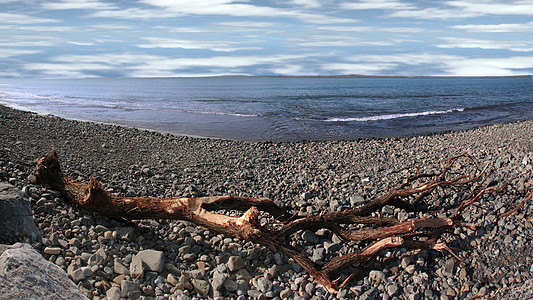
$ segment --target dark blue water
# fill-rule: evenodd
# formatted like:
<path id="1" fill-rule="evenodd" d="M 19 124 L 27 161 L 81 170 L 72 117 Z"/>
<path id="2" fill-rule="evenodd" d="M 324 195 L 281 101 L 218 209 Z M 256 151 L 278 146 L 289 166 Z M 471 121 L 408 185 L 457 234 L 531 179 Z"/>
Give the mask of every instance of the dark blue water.
<path id="1" fill-rule="evenodd" d="M 357 78 L 311 77 L 234 77 L 188 78 L 113 79 L 32 80 L 0 80 L 0 103 L 16 108 L 73 119 L 110 123 L 186 135 L 253 141 L 340 140 L 374 137 L 404 136 L 471 128 L 483 125 L 529 119 L 533 119 L 533 76 L 505 78 Z"/>

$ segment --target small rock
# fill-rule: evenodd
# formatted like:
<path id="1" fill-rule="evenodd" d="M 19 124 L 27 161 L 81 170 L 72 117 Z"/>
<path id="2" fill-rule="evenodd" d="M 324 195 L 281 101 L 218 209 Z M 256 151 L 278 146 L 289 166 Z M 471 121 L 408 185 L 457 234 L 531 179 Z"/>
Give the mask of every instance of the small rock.
<path id="1" fill-rule="evenodd" d="M 195 291 L 205 296 L 209 295 L 210 285 L 206 280 L 200 279 L 194 279 L 192 280 L 192 284 L 193 286 Z"/>
<path id="2" fill-rule="evenodd" d="M 424 296 L 427 298 L 429 298 L 433 297 L 433 291 L 429 289 L 426 289 L 424 292 Z"/>
<path id="3" fill-rule="evenodd" d="M 142 174 L 146 176 L 151 176 L 153 174 L 151 170 L 149 169 L 151 168 L 146 167 L 142 169 Z"/>
<path id="4" fill-rule="evenodd" d="M 114 272 L 118 274 L 130 275 L 129 270 L 129 269 L 125 267 L 122 263 L 117 260 L 115 260 L 114 263 Z"/>
<path id="5" fill-rule="evenodd" d="M 414 273 L 416 268 L 415 265 L 411 264 L 412 265 L 407 266 L 405 269 L 406 272 L 410 274 L 413 274 Z"/>
<path id="6" fill-rule="evenodd" d="M 273 285 L 271 281 L 263 277 L 259 277 L 256 281 L 255 284 L 256 282 L 255 286 L 262 292 L 265 293 L 272 290 Z"/>
<path id="7" fill-rule="evenodd" d="M 384 273 L 381 271 L 375 270 L 373 270 L 369 272 L 369 280 L 376 283 L 380 283 L 383 281 L 385 281 L 386 277 Z"/>
<path id="8" fill-rule="evenodd" d="M 306 284 L 304 289 L 307 294 L 311 296 L 315 294 L 315 286 L 314 284 L 309 282 L 309 283 Z"/>
<path id="9" fill-rule="evenodd" d="M 230 256 L 226 264 L 227 268 L 231 271 L 237 271 L 243 268 L 246 264 L 246 262 L 239 256 Z"/>
<path id="10" fill-rule="evenodd" d="M 93 231 L 98 233 L 108 231 L 109 229 L 102 225 L 98 224 L 99 225 L 96 225 L 94 229 L 93 230 Z"/>
<path id="11" fill-rule="evenodd" d="M 317 243 L 319 243 L 319 239 L 317 235 L 313 232 L 309 230 L 305 230 L 302 234 L 302 239 L 308 242 L 316 244 Z"/>
<path id="12" fill-rule="evenodd" d="M 510 246 L 515 238 L 515 237 L 511 235 L 507 235 L 504 240 L 504 244 L 505 244 Z"/>
<path id="13" fill-rule="evenodd" d="M 403 258 L 402 256 L 400 263 L 401 267 L 405 269 L 406 268 L 410 265 L 412 261 L 412 257 L 410 256 L 404 256 Z"/>
<path id="14" fill-rule="evenodd" d="M 323 259 L 325 254 L 325 249 L 322 247 L 318 247 L 313 250 L 313 254 L 311 260 L 315 262 L 316 262 Z"/>
<path id="15" fill-rule="evenodd" d="M 390 215 L 394 214 L 394 210 L 390 207 L 386 206 L 382 208 L 382 213 L 385 214 Z"/>
<path id="16" fill-rule="evenodd" d="M 122 281 L 126 279 L 125 276 L 126 275 L 120 275 L 116 276 L 113 280 L 113 282 L 120 285 Z"/>
<path id="17" fill-rule="evenodd" d="M 35 184 L 37 183 L 37 179 L 35 175 L 31 174 L 27 176 L 27 178 L 30 183 Z"/>
<path id="18" fill-rule="evenodd" d="M 124 240 L 130 242 L 134 240 L 135 238 L 135 236 L 133 228 L 129 227 L 119 227 L 121 228 L 117 228 L 116 233 L 118 239 Z"/>
<path id="19" fill-rule="evenodd" d="M 72 278 L 72 280 L 76 283 L 77 283 L 85 279 L 86 277 L 82 269 L 78 268 L 79 269 L 72 270 L 69 274 Z"/>
<path id="20" fill-rule="evenodd" d="M 248 296 L 254 299 L 266 299 L 263 297 L 265 297 L 261 292 L 253 289 L 251 289 L 247 291 Z"/>
<path id="21" fill-rule="evenodd" d="M 217 271 L 216 270 L 213 274 L 211 283 L 213 290 L 220 290 L 224 283 L 227 277 L 226 275 L 221 273 Z"/>
<path id="22" fill-rule="evenodd" d="M 168 263 L 165 265 L 165 269 L 169 272 L 175 275 L 181 275 L 181 272 L 177 267 L 170 263 Z"/>
<path id="23" fill-rule="evenodd" d="M 144 269 L 142 261 L 140 257 L 134 256 L 130 264 L 129 272 L 132 277 L 136 278 L 140 277 L 144 273 Z"/>
<path id="24" fill-rule="evenodd" d="M 143 271 L 147 271 L 162 272 L 164 265 L 164 255 L 162 251 L 150 250 L 143 250 L 136 254 L 132 259 L 130 266 L 130 274 L 134 277 L 140 275 Z"/>
<path id="25" fill-rule="evenodd" d="M 239 287 L 237 282 L 229 278 L 224 281 L 224 288 L 228 291 L 233 292 L 237 290 L 238 288 Z"/>
<path id="26" fill-rule="evenodd" d="M 399 289 L 397 285 L 391 284 L 393 285 L 388 285 L 387 288 L 387 294 L 391 297 L 397 294 Z"/>
<path id="27" fill-rule="evenodd" d="M 350 203 L 352 207 L 358 206 L 364 203 L 365 200 L 364 200 L 363 196 L 357 194 L 350 197 Z"/>
<path id="28" fill-rule="evenodd" d="M 456 295 L 456 293 L 454 289 L 450 287 L 449 287 L 446 292 L 446 295 L 451 297 L 455 297 Z"/>
<path id="29" fill-rule="evenodd" d="M 47 247 L 42 251 L 46 254 L 53 255 L 59 255 L 61 252 L 61 248 L 57 247 Z"/>
<path id="30" fill-rule="evenodd" d="M 341 249 L 342 247 L 343 246 L 339 243 L 335 242 L 330 242 L 326 241 L 325 243 L 324 241 L 324 247 L 326 251 L 326 253 L 334 253 Z"/>
<path id="31" fill-rule="evenodd" d="M 131 298 L 140 292 L 140 287 L 139 283 L 133 281 L 127 280 L 122 280 L 121 283 L 121 296 L 124 297 L 129 297 Z"/>
<path id="32" fill-rule="evenodd" d="M 150 285 L 143 287 L 142 292 L 147 295 L 150 296 L 154 296 L 155 294 L 155 293 L 152 286 Z"/>
<path id="33" fill-rule="evenodd" d="M 306 201 L 311 199 L 313 196 L 311 192 L 305 192 L 301 194 L 300 197 L 301 199 Z"/>
<path id="34" fill-rule="evenodd" d="M 459 273 L 459 277 L 462 281 L 463 280 L 466 278 L 467 274 L 466 269 L 462 268 Z"/>
<path id="35" fill-rule="evenodd" d="M 283 299 L 292 299 L 293 293 L 294 292 L 290 289 L 287 288 L 283 290 L 280 293 L 280 298 Z"/>
<path id="36" fill-rule="evenodd" d="M 243 279 L 247 281 L 249 281 L 252 277 L 249 272 L 245 269 L 240 269 L 242 270 L 237 271 L 236 275 L 236 279 Z"/>
<path id="37" fill-rule="evenodd" d="M 73 238 L 69 240 L 68 244 L 71 246 L 79 247 L 81 245 L 81 241 L 77 238 Z"/>
<path id="38" fill-rule="evenodd" d="M 182 290 L 186 289 L 188 290 L 192 290 L 193 288 L 192 284 L 189 281 L 189 276 L 182 274 L 178 280 L 178 284 L 176 284 L 176 289 L 180 289 Z"/>
<path id="39" fill-rule="evenodd" d="M 107 256 L 105 252 L 101 247 L 97 252 L 90 256 L 87 262 L 89 266 L 97 265 L 101 265 L 104 263 L 107 258 Z"/>
<path id="40" fill-rule="evenodd" d="M 114 286 L 107 290 L 106 295 L 108 300 L 120 300 L 121 296 L 121 292 L 119 287 Z"/>

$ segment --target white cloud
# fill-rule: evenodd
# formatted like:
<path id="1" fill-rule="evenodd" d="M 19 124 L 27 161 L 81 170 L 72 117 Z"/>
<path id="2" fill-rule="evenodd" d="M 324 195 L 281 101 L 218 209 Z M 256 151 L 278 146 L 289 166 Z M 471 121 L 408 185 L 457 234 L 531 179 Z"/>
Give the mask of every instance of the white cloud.
<path id="1" fill-rule="evenodd" d="M 383 66 L 388 66 L 388 68 L 392 69 L 402 65 L 418 66 L 423 65 L 442 65 L 443 62 L 457 60 L 464 58 L 460 56 L 441 54 L 417 53 L 413 53 L 411 54 L 378 55 L 356 55 L 347 57 L 346 60 L 354 62 L 369 64 L 379 64 Z"/>
<path id="2" fill-rule="evenodd" d="M 221 56 L 198 58 L 175 58 L 173 59 L 165 58 L 157 60 L 146 61 L 142 64 L 130 67 L 130 75 L 136 77 L 145 77 L 155 72 L 170 74 L 183 72 L 189 69 L 202 68 L 208 68 L 212 74 L 226 73 L 231 74 L 243 74 L 248 73 L 241 68 L 248 67 L 256 67 L 261 65 L 265 65 L 269 69 L 279 66 L 285 66 L 296 60 L 305 57 L 301 55 L 281 55 L 249 56 Z"/>
<path id="3" fill-rule="evenodd" d="M 7 24 L 30 24 L 49 23 L 58 22 L 58 20 L 45 18 L 35 17 L 22 14 L 12 13 L 0 13 L 0 19 L 2 23 Z"/>
<path id="4" fill-rule="evenodd" d="M 299 10 L 266 6 L 261 6 L 249 4 L 238 3 L 232 0 L 206 0 L 200 1 L 178 0 L 140 0 L 144 3 L 158 7 L 162 7 L 169 11 L 184 14 L 209 15 L 222 15 L 240 17 L 247 17 L 294 18 L 313 23 L 334 23 L 353 22 L 353 19 L 340 18 L 324 15 L 307 13 Z"/>
<path id="5" fill-rule="evenodd" d="M 54 77 L 83 77 L 98 76 L 99 72 L 120 72 L 121 76 L 130 77 L 175 76 L 181 76 L 185 74 L 201 74 L 205 75 L 224 74 L 247 74 L 242 68 L 247 67 L 265 66 L 265 69 L 287 66 L 293 61 L 307 57 L 302 55 L 284 55 L 244 56 L 220 56 L 196 58 L 168 58 L 163 56 L 125 53 L 118 54 L 78 55 L 66 55 L 55 57 L 48 63 L 27 63 L 22 67 L 27 71 L 35 72 Z M 195 70 L 200 68 L 206 71 Z"/>
<path id="6" fill-rule="evenodd" d="M 342 8 L 350 10 L 363 10 L 376 9 L 383 10 L 381 9 L 390 10 L 394 10 L 403 9 L 401 10 L 410 9 L 415 9 L 416 6 L 404 2 L 392 0 L 367 0 L 363 1 L 354 2 L 346 3 L 342 3 L 341 6 Z"/>
<path id="7" fill-rule="evenodd" d="M 101 71 L 112 70 L 111 66 L 103 64 L 97 64 L 79 63 L 71 64 L 49 63 L 26 63 L 23 67 L 26 71 L 35 72 L 39 72 L 44 75 L 48 77 L 80 78 L 94 76 L 92 72 L 97 71 Z"/>
<path id="8" fill-rule="evenodd" d="M 161 62 L 155 60 L 148 62 L 149 65 L 154 66 L 160 69 L 180 69 L 192 67 L 222 67 L 226 68 L 243 67 L 265 64 L 273 64 L 282 63 L 293 59 L 302 58 L 302 55 L 281 55 L 249 56 L 219 56 L 203 58 L 187 58 L 165 59 Z"/>
<path id="9" fill-rule="evenodd" d="M 319 26 L 315 29 L 337 32 L 366 32 L 377 29 L 375 27 L 361 26 Z"/>
<path id="10" fill-rule="evenodd" d="M 528 23 L 518 24 L 499 24 L 477 25 L 460 25 L 452 26 L 452 28 L 465 30 L 471 32 L 481 32 L 504 33 L 528 32 L 533 32 L 533 21 Z"/>
<path id="11" fill-rule="evenodd" d="M 102 64 L 116 66 L 120 65 L 137 64 L 147 61 L 155 61 L 167 59 L 165 57 L 156 55 L 140 54 L 122 53 L 120 54 L 106 54 L 84 55 L 65 55 L 54 57 L 52 61 L 63 63 L 68 63 L 75 64 L 73 63 L 88 64 Z"/>
<path id="12" fill-rule="evenodd" d="M 73 27 L 61 26 L 17 26 L 19 27 L 13 29 L 29 31 L 50 32 L 62 32 L 73 31 L 74 29 Z"/>
<path id="13" fill-rule="evenodd" d="M 96 11 L 91 14 L 92 17 L 107 18 L 132 19 L 141 19 L 143 20 L 172 18 L 182 16 L 185 14 L 175 11 L 168 11 L 160 9 L 147 9 L 135 8 L 131 8 L 110 10 L 100 10 Z"/>
<path id="14" fill-rule="evenodd" d="M 338 71 L 342 71 L 346 74 L 356 74 L 387 75 L 399 68 L 405 69 L 408 73 L 409 66 L 428 66 L 435 70 L 435 74 L 405 74 L 408 75 L 438 75 L 461 76 L 502 76 L 521 75 L 528 74 L 527 70 L 533 68 L 533 56 L 498 57 L 492 58 L 470 58 L 457 55 L 418 53 L 411 54 L 383 55 L 357 55 L 346 58 L 351 63 L 341 64 L 329 64 L 324 66 L 324 69 Z"/>
<path id="15" fill-rule="evenodd" d="M 358 26 L 319 26 L 315 29 L 324 30 L 336 32 L 380 32 L 403 33 L 417 33 L 425 31 L 423 28 L 407 27 L 380 27 Z"/>
<path id="16" fill-rule="evenodd" d="M 390 63 L 384 63 L 378 62 L 368 63 L 363 62 L 359 63 L 328 63 L 323 65 L 321 68 L 329 72 L 332 72 L 336 74 L 347 74 L 370 75 L 379 74 L 384 71 L 394 68 L 397 65 Z"/>
<path id="17" fill-rule="evenodd" d="M 118 7 L 111 4 L 96 0 L 65 0 L 58 2 L 51 2 L 43 3 L 42 6 L 43 8 L 51 10 L 62 10 L 79 9 L 98 10 L 111 9 L 115 9 Z"/>
<path id="18" fill-rule="evenodd" d="M 492 49 L 502 49 L 514 51 L 525 52 L 533 51 L 533 42 L 521 41 L 514 41 L 492 40 L 471 39 L 465 38 L 440 38 L 447 42 L 444 44 L 438 44 L 434 46 L 441 48 L 469 48 Z"/>
<path id="19" fill-rule="evenodd" d="M 439 7 L 429 7 L 425 8 L 415 7 L 411 7 L 404 9 L 399 7 L 393 12 L 388 15 L 390 17 L 413 18 L 424 19 L 456 19 L 477 17 L 491 15 L 524 15 L 526 16 L 533 15 L 533 2 L 529 0 L 507 1 L 480 1 L 467 0 L 463 1 L 448 1 L 443 3 L 447 6 Z"/>
<path id="20" fill-rule="evenodd" d="M 291 0 L 290 3 L 294 5 L 302 6 L 306 8 L 318 8 L 322 6 L 320 0 Z"/>
<path id="21" fill-rule="evenodd" d="M 399 10 L 391 13 L 386 16 L 391 17 L 406 18 L 429 19 L 429 20 L 436 19 L 440 19 L 444 20 L 451 19 L 459 19 L 477 17 L 483 15 L 478 12 L 464 11 L 456 9 L 450 9 L 428 8 L 423 9 Z"/>
<path id="22" fill-rule="evenodd" d="M 254 29 L 261 28 L 267 28 L 283 26 L 283 24 L 281 24 L 273 22 L 255 22 L 235 21 L 233 22 L 219 22 L 218 24 L 222 26 L 245 28 L 248 28 L 253 27 Z"/>
<path id="23" fill-rule="evenodd" d="M 394 10 L 401 9 L 415 9 L 416 6 L 404 2 L 392 0 L 367 0 L 363 1 L 345 3 L 341 4 L 341 7 L 345 9 L 357 10 L 378 9 L 390 9 Z"/>
<path id="24" fill-rule="evenodd" d="M 289 39 L 291 46 L 306 47 L 347 47 L 370 46 L 389 46 L 395 43 L 390 40 L 365 40 L 355 37 L 343 35 L 323 34 L 316 34 L 312 35 L 306 35 L 302 37 L 299 36 Z"/>
<path id="25" fill-rule="evenodd" d="M 87 27 L 92 28 L 99 29 L 118 30 L 129 30 L 134 29 L 134 27 L 129 25 L 119 24 L 114 24 L 111 23 L 107 24 L 94 24 Z"/>
<path id="26" fill-rule="evenodd" d="M 532 74 L 526 70 L 533 68 L 533 56 L 514 56 L 516 57 L 498 58 L 485 58 L 471 59 L 465 58 L 462 60 L 458 60 L 446 62 L 448 72 L 452 74 L 467 76 L 504 76 L 523 75 Z"/>
<path id="27" fill-rule="evenodd" d="M 5 59 L 11 57 L 19 56 L 23 55 L 36 54 L 42 52 L 38 50 L 19 49 L 1 48 L 0 49 L 0 57 L 1 59 Z"/>
<path id="28" fill-rule="evenodd" d="M 358 39 L 353 39 L 345 38 L 341 40 L 326 40 L 304 41 L 294 44 L 300 47 L 349 47 L 370 46 L 389 46 L 395 43 L 388 41 L 366 41 Z"/>
<path id="29" fill-rule="evenodd" d="M 317 73 L 312 71 L 307 67 L 301 66 L 303 65 L 292 64 L 288 64 L 286 65 L 273 67 L 268 69 L 270 72 L 275 74 L 286 75 L 310 75 L 319 74 Z"/>
<path id="30" fill-rule="evenodd" d="M 18 40 L 14 39 L 0 40 L 0 44 L 3 46 L 12 47 L 46 47 L 55 46 L 61 43 L 57 40 L 45 38 L 41 40 L 37 38 L 33 39 L 35 40 Z"/>
<path id="31" fill-rule="evenodd" d="M 91 46 L 95 44 L 92 42 L 80 42 L 70 41 L 66 43 L 79 46 Z"/>
<path id="32" fill-rule="evenodd" d="M 533 1 L 528 0 L 508 1 L 475 1 L 471 0 L 469 1 L 450 1 L 446 2 L 447 5 L 454 6 L 459 8 L 464 11 L 469 12 L 476 13 L 482 15 L 533 15 Z"/>
<path id="33" fill-rule="evenodd" d="M 243 50 L 259 50 L 263 48 L 257 47 L 236 47 L 236 45 L 241 44 L 237 42 L 223 41 L 213 41 L 191 40 L 178 39 L 164 38 L 153 38 L 149 37 L 143 39 L 149 42 L 145 44 L 138 45 L 138 47 L 143 48 L 171 48 L 194 49 L 205 49 L 215 51 L 229 52 Z"/>

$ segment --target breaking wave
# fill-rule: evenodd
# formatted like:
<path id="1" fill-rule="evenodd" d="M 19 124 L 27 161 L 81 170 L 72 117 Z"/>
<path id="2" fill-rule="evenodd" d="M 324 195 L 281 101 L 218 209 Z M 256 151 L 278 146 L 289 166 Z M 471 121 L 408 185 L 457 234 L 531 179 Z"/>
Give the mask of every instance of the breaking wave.
<path id="1" fill-rule="evenodd" d="M 455 109 L 436 111 L 429 111 L 409 113 L 403 113 L 391 114 L 372 116 L 362 117 L 340 118 L 331 118 L 324 120 L 327 122 L 362 122 L 371 121 L 386 120 L 399 118 L 412 117 L 449 113 L 460 112 L 464 111 L 464 108 Z"/>

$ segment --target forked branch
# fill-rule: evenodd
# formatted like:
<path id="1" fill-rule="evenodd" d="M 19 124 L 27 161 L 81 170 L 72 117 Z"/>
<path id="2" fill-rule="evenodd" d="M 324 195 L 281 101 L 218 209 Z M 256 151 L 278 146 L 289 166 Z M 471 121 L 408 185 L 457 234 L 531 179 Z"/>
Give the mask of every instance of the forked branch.
<path id="1" fill-rule="evenodd" d="M 421 174 L 417 171 L 417 175 L 407 179 L 396 188 L 358 208 L 346 211 L 321 214 L 317 216 L 295 217 L 268 199 L 227 196 L 219 196 L 188 198 L 119 197 L 104 190 L 99 182 L 92 178 L 85 184 L 66 177 L 61 173 L 57 152 L 53 152 L 38 160 L 35 173 L 38 180 L 61 192 L 67 198 L 82 207 L 113 219 L 167 219 L 188 221 L 224 235 L 254 242 L 269 248 L 273 251 L 281 251 L 298 263 L 316 280 L 333 293 L 350 284 L 356 277 L 361 267 L 385 248 L 404 247 L 418 249 L 449 250 L 446 244 L 437 241 L 442 234 L 455 226 L 466 226 L 461 221 L 461 212 L 488 193 L 497 192 L 495 188 L 483 188 L 467 196 L 454 214 L 447 218 L 429 218 L 409 220 L 402 222 L 394 218 L 370 216 L 373 212 L 378 212 L 387 205 L 410 210 L 416 210 L 416 204 L 436 189 L 457 186 L 467 186 L 480 180 L 487 169 L 480 171 L 473 159 L 466 155 L 461 155 L 451 158 L 439 173 Z M 360 250 L 336 257 L 322 265 L 315 263 L 301 251 L 291 244 L 301 230 L 317 230 L 323 228 L 328 229 L 344 240 L 359 242 L 365 241 Z M 459 174 L 447 179 L 450 168 L 462 157 L 474 166 L 472 174 Z M 273 223 L 261 225 L 258 219 L 261 212 L 273 216 Z M 221 210 L 234 210 L 244 212 L 238 217 L 212 212 Z M 360 267 L 350 275 L 342 277 L 340 272 L 358 263 Z"/>

